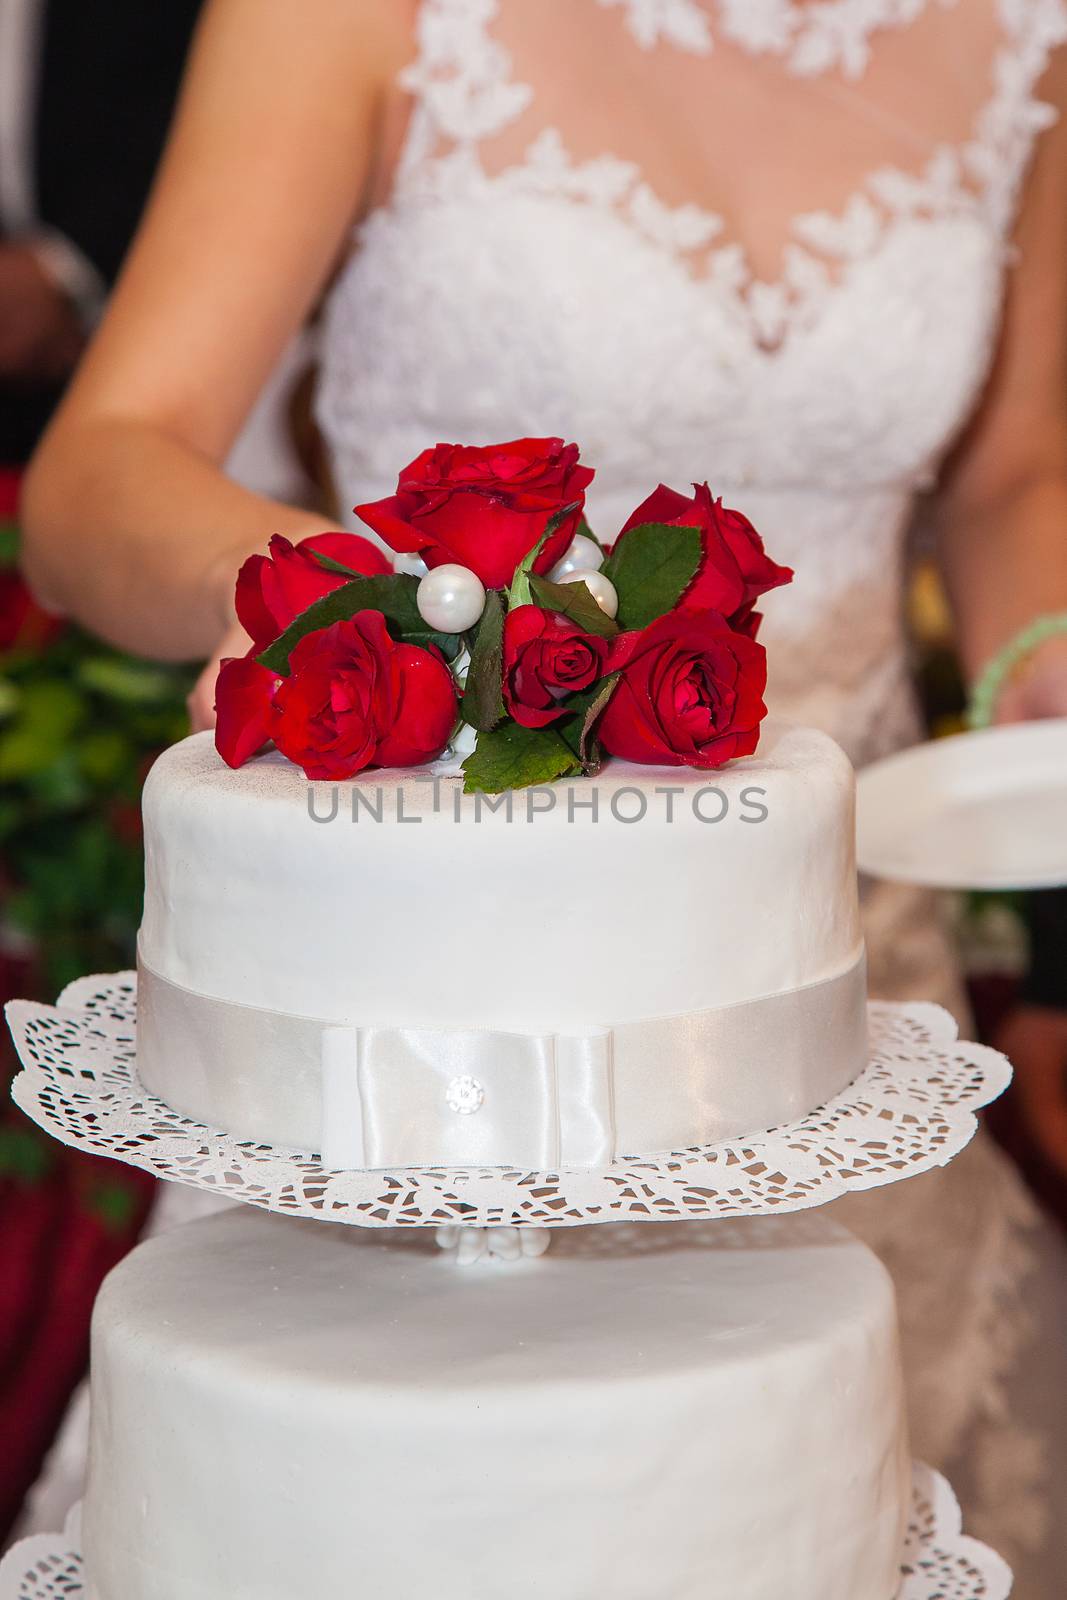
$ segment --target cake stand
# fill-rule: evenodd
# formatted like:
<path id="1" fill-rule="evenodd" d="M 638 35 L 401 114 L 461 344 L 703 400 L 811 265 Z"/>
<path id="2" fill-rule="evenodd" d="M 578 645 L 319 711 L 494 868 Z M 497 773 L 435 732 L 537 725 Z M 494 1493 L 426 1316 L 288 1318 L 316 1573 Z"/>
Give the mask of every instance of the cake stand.
<path id="1" fill-rule="evenodd" d="M 931 1469 L 917 1462 L 913 1470 L 912 1508 L 901 1568 L 902 1586 L 895 1600 L 1007 1600 L 1012 1586 L 1012 1574 L 1002 1559 L 986 1546 L 962 1533 L 960 1508 L 948 1483 Z M 0 1564 L 0 1600 L 87 1600 L 81 1543 L 80 1508 L 74 1509 L 62 1534 L 33 1536 L 14 1546 Z"/>
<path id="2" fill-rule="evenodd" d="M 55 1007 L 23 1002 L 9 1004 L 8 1017 L 23 1066 L 12 1094 L 25 1113 L 62 1143 L 89 1153 L 121 1160 L 155 1175 L 279 1213 L 372 1227 L 428 1226 L 443 1230 L 442 1243 L 456 1243 L 455 1227 L 540 1229 L 608 1222 L 699 1219 L 793 1212 L 824 1204 L 849 1192 L 882 1186 L 948 1163 L 974 1136 L 977 1111 L 1003 1091 L 1011 1077 L 1006 1059 L 986 1046 L 960 1041 L 949 1013 L 929 1004 L 870 1004 L 869 1063 L 844 1093 L 794 1123 L 742 1138 L 671 1152 L 637 1152 L 603 1167 L 542 1172 L 505 1168 L 422 1168 L 390 1171 L 330 1170 L 313 1154 L 240 1140 L 184 1117 L 145 1089 L 137 1075 L 135 1037 L 136 975 L 128 973 L 79 980 L 66 989 Z"/>

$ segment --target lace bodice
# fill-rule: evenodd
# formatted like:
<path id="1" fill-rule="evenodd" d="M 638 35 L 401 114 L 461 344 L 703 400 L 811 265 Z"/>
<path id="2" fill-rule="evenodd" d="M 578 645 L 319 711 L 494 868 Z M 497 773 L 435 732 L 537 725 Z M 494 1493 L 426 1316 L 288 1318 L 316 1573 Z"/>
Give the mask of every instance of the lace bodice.
<path id="1" fill-rule="evenodd" d="M 537 0 L 421 0 L 412 62 L 401 78 L 412 113 L 390 194 L 364 223 L 326 311 L 320 410 L 345 506 L 390 491 L 397 469 L 429 441 L 558 432 L 578 441 L 599 475 L 589 502 L 597 532 L 611 539 L 650 481 L 704 478 L 746 510 L 799 575 L 793 590 L 767 605 L 773 700 L 838 736 L 859 760 L 906 738 L 910 727 L 899 619 L 899 558 L 916 491 L 928 485 L 980 392 L 997 336 L 1012 219 L 1036 134 L 1055 117 L 1037 89 L 1051 49 L 1067 36 L 1067 0 Z"/>

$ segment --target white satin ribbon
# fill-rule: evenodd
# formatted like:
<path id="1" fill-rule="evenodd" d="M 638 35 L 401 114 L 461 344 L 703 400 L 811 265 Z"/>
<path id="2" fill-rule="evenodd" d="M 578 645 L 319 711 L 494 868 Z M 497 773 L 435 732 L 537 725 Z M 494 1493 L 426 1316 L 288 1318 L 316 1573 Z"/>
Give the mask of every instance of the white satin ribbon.
<path id="1" fill-rule="evenodd" d="M 431 1150 L 434 1165 L 513 1165 L 538 1169 L 603 1166 L 615 1157 L 615 1134 L 612 1097 L 612 1034 L 605 1028 L 581 1037 L 478 1031 L 338 1027 L 325 1030 L 323 1045 L 323 1164 L 334 1169 L 424 1165 Z"/>
<path id="2" fill-rule="evenodd" d="M 146 1087 L 189 1116 L 241 1138 L 318 1152 L 327 1168 L 364 1169 L 421 1166 L 511 1166 L 538 1171 L 600 1167 L 622 1155 L 679 1149 L 749 1134 L 798 1119 L 843 1090 L 867 1064 L 865 963 L 862 956 L 848 969 L 819 983 L 716 1009 L 563 1033 L 518 1033 L 498 1030 L 364 1026 L 267 1011 L 191 992 L 140 966 L 138 1005 L 138 1069 Z"/>

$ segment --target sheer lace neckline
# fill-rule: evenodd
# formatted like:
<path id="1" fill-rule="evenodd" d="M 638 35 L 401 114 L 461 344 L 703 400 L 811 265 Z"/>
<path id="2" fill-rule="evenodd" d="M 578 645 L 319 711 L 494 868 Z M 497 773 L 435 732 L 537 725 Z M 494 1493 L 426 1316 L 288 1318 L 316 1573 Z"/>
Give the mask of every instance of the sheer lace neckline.
<path id="1" fill-rule="evenodd" d="M 755 53 L 771 53 L 784 57 L 791 71 L 803 76 L 816 75 L 838 68 L 849 78 L 860 78 L 868 63 L 872 35 L 882 29 L 905 26 L 916 20 L 931 3 L 952 6 L 959 0 L 597 0 L 604 7 L 623 7 L 630 32 L 646 50 L 662 41 L 697 54 L 710 54 L 714 44 L 713 14 L 723 37 Z"/>
<path id="2" fill-rule="evenodd" d="M 502 0 L 421 0 L 419 59 L 402 75 L 402 84 L 416 96 L 416 113 L 398 179 L 398 193 L 533 195 L 592 208 L 613 218 L 706 286 L 750 340 L 754 355 L 775 355 L 795 331 L 814 326 L 828 298 L 880 251 L 892 234 L 912 223 L 969 218 L 1004 235 L 1014 212 L 1017 192 L 1037 132 L 1055 120 L 1055 111 L 1035 99 L 1034 90 L 1052 47 L 1067 39 L 1067 0 L 995 0 L 1003 37 L 991 67 L 992 89 L 961 142 L 938 144 L 915 171 L 891 164 L 880 165 L 857 181 L 838 208 L 795 213 L 789 220 L 779 273 L 761 277 L 745 244 L 729 237 L 724 216 L 695 203 L 669 204 L 646 179 L 639 164 L 608 152 L 587 160 L 576 160 L 560 128 L 549 124 L 533 137 L 521 158 L 491 172 L 483 160 L 482 145 L 522 117 L 534 103 L 534 89 L 515 78 L 510 54 L 492 31 Z M 840 70 L 847 79 L 864 73 L 874 32 L 915 22 L 929 9 L 959 9 L 958 0 L 594 0 L 602 10 L 624 9 L 627 27 L 646 50 L 665 43 L 696 55 L 709 55 L 717 37 L 754 53 L 783 55 L 786 70 L 808 78 Z"/>

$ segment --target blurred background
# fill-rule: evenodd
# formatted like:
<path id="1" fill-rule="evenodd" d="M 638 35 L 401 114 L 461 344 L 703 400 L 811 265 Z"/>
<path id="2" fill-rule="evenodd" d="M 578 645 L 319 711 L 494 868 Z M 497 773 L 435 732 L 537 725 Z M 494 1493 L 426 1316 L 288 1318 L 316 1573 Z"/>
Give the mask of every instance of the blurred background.
<path id="1" fill-rule="evenodd" d="M 132 659 L 39 609 L 18 573 L 21 474 L 98 319 L 142 210 L 167 129 L 200 0 L 93 0 L 0 0 L 0 1001 L 19 996 L 53 999 L 76 976 L 131 966 L 143 888 L 139 794 L 154 754 L 188 732 L 184 701 L 196 670 Z M 0 1546 L 11 1531 L 86 1363 L 89 1313 L 102 1277 L 138 1238 L 153 1203 L 152 1182 L 132 1169 L 66 1152 L 11 1106 L 6 1090 L 16 1065 L 6 1028 L 0 1041 L 0 1431 Z M 300 341 L 285 359 L 228 464 L 233 475 L 268 494 L 311 505 L 317 492 L 301 461 L 311 442 L 306 420 L 310 375 L 309 349 Z"/>
<path id="2" fill-rule="evenodd" d="M 50 999 L 80 974 L 130 967 L 142 900 L 139 788 L 155 753 L 186 732 L 185 701 L 195 670 L 149 663 L 120 654 L 36 606 L 18 574 L 20 476 L 98 318 L 140 214 L 164 137 L 198 5 L 195 0 L 0 0 L 0 996 Z M 103 1275 L 136 1240 L 153 1205 L 152 1183 L 135 1170 L 66 1153 L 11 1107 L 5 1091 L 15 1063 L 5 1031 L 0 1048 L 0 1386 L 0 1544 L 12 1528 L 86 1362 L 90 1308 Z M 328 508 L 330 498 L 309 416 L 315 354 L 313 328 L 288 353 L 234 453 L 228 470 L 247 485 L 293 503 Z M 1028 978 L 1028 922 L 1046 913 L 1040 901 L 980 896 L 957 906 L 975 1008 L 984 1037 L 994 1037 Z M 931 731 L 944 734 L 962 726 L 963 696 L 946 609 L 919 530 L 910 592 L 915 664 Z M 1024 1086 L 1017 1086 L 994 1111 L 994 1131 L 1063 1225 L 1067 1217 L 1067 1171 L 1036 1138 Z"/>

